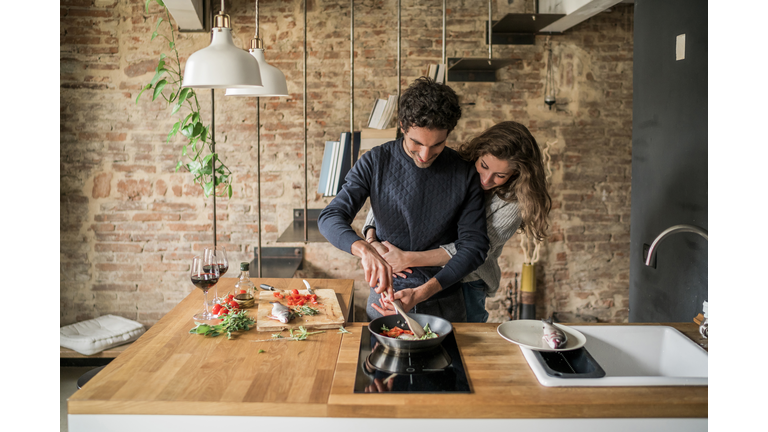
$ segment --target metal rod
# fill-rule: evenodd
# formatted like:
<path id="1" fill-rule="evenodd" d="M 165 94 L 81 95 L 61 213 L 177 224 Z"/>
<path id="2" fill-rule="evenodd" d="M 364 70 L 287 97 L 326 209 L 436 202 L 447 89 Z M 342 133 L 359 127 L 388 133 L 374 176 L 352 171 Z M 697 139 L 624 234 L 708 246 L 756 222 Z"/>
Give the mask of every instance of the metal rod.
<path id="1" fill-rule="evenodd" d="M 304 129 L 304 203 L 304 242 L 308 244 L 308 195 L 307 172 L 308 168 L 307 161 L 307 107 L 307 0 L 304 0 L 304 55 L 303 78 L 303 107 Z"/>
<path id="2" fill-rule="evenodd" d="M 446 0 L 443 0 L 442 7 L 442 60 L 441 64 L 446 64 Z"/>
<path id="3" fill-rule="evenodd" d="M 211 107 L 212 111 L 211 134 L 211 150 L 213 155 L 212 160 L 213 193 L 213 231 L 214 249 L 216 249 L 217 243 L 217 236 L 216 231 L 217 227 L 216 212 L 216 180 L 215 163 L 216 159 L 215 148 L 215 114 L 214 93 L 214 89 L 211 89 Z"/>
<path id="4" fill-rule="evenodd" d="M 353 133 L 354 129 L 354 0 L 350 0 L 350 133 Z"/>
<path id="5" fill-rule="evenodd" d="M 401 0 L 398 0 L 397 9 L 397 95 L 398 117 L 399 115 L 399 103 L 401 91 Z"/>
<path id="6" fill-rule="evenodd" d="M 492 0 L 489 0 L 488 5 L 488 54 L 489 64 L 492 57 Z"/>
<path id="7" fill-rule="evenodd" d="M 260 159 L 260 98 L 257 96 L 256 113 L 257 135 L 256 139 L 257 149 L 257 186 L 258 228 L 258 235 L 257 274 L 260 279 L 262 276 L 262 256 L 263 252 L 262 247 L 262 226 L 261 203 L 261 182 Z"/>

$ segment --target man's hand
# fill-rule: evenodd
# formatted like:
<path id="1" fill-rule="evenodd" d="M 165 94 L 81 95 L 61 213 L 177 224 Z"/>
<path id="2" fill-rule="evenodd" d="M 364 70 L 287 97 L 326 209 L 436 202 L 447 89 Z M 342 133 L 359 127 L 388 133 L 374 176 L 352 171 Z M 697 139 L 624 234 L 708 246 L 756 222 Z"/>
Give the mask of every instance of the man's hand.
<path id="1" fill-rule="evenodd" d="M 395 374 L 382 380 L 381 378 L 375 378 L 373 383 L 365 388 L 365 393 L 376 393 L 391 392 L 393 387 Z"/>
<path id="2" fill-rule="evenodd" d="M 379 300 L 380 306 L 375 303 L 372 303 L 371 306 L 378 312 L 384 316 L 393 315 L 397 314 L 397 312 L 393 305 L 382 295 Z"/>
<path id="3" fill-rule="evenodd" d="M 389 296 L 393 296 L 392 279 L 392 271 L 391 267 L 381 255 L 377 251 L 375 247 L 363 240 L 358 240 L 352 244 L 351 250 L 352 254 L 361 258 L 361 263 L 365 272 L 365 279 L 369 284 L 370 287 L 375 288 L 375 292 L 379 294 L 386 292 Z"/>
<path id="4" fill-rule="evenodd" d="M 383 315 L 392 315 L 396 313 L 393 306 L 390 304 L 389 299 L 393 298 L 401 301 L 403 311 L 408 312 L 416 305 L 426 300 L 438 292 L 442 289 L 439 283 L 435 278 L 431 278 L 428 282 L 416 288 L 408 288 L 400 290 L 394 293 L 394 297 L 380 298 L 381 308 L 373 302 L 372 307 L 377 311 Z"/>

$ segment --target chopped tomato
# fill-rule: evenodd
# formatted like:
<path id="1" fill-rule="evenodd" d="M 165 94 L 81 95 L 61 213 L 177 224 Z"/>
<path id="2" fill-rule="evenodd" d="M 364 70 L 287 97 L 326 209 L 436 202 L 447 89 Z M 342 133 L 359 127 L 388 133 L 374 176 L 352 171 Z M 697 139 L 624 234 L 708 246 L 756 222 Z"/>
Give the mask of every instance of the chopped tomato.
<path id="1" fill-rule="evenodd" d="M 409 330 L 405 330 L 399 327 L 395 327 L 387 331 L 382 331 L 381 334 L 389 337 L 396 338 L 402 334 L 406 334 L 413 335 L 413 332 Z"/>
<path id="2" fill-rule="evenodd" d="M 299 294 L 299 293 L 297 289 L 293 289 L 292 292 L 291 292 L 293 296 L 298 296 Z"/>

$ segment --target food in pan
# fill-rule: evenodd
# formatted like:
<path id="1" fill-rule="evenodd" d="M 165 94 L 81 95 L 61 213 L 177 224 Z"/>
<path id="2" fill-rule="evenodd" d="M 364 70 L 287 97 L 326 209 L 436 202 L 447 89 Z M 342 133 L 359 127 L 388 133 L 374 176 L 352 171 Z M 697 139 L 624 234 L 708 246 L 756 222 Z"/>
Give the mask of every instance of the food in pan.
<path id="1" fill-rule="evenodd" d="M 437 338 L 439 335 L 431 331 L 430 327 L 428 322 L 424 327 L 425 335 L 421 338 L 416 337 L 411 330 L 405 330 L 397 326 L 391 329 L 390 329 L 383 325 L 379 334 L 389 337 L 404 340 L 424 340 L 428 339 Z"/>

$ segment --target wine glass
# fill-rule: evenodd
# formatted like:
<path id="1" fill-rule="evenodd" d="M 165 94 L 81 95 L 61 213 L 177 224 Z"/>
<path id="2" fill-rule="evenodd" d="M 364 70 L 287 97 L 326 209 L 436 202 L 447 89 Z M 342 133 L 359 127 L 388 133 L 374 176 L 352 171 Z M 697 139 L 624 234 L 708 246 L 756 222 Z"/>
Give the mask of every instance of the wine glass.
<path id="1" fill-rule="evenodd" d="M 205 259 L 210 261 L 211 265 L 216 266 L 219 271 L 219 277 L 223 277 L 223 276 L 228 270 L 229 266 L 228 261 L 226 256 L 226 252 L 225 248 L 205 248 L 204 253 Z M 210 304 L 219 303 L 219 298 L 216 287 L 214 285 L 214 299 Z"/>
<path id="2" fill-rule="evenodd" d="M 212 265 L 210 258 L 194 256 L 191 271 L 191 281 L 196 287 L 202 289 L 205 295 L 204 306 L 204 311 L 193 316 L 194 320 L 211 320 L 213 317 L 209 310 L 208 295 L 208 290 L 218 282 L 220 276 L 218 266 Z"/>

